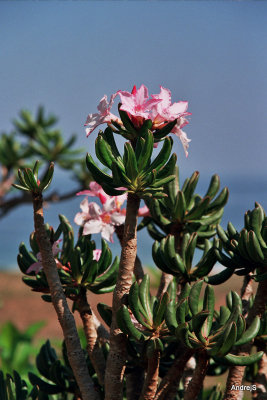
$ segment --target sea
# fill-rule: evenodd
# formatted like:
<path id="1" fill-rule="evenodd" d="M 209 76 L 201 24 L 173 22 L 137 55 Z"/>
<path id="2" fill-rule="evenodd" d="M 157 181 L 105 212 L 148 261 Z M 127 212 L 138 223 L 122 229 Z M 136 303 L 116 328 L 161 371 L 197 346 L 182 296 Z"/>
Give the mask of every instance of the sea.
<path id="1" fill-rule="evenodd" d="M 256 176 L 226 175 L 220 177 L 221 181 L 221 188 L 227 186 L 229 189 L 229 197 L 228 202 L 225 207 L 224 214 L 221 222 L 221 226 L 226 229 L 227 224 L 230 220 L 239 231 L 244 227 L 244 213 L 248 210 L 253 210 L 256 201 L 261 204 L 267 211 L 267 176 L 262 177 Z M 0 270 L 4 271 L 19 271 L 17 264 L 17 258 L 19 245 L 22 241 L 29 247 L 29 236 L 33 229 L 33 213 L 31 203 L 17 207 L 0 220 Z M 80 206 L 83 196 L 73 196 L 73 198 L 66 201 L 48 204 L 44 211 L 45 217 L 45 221 L 51 225 L 56 229 L 59 223 L 58 214 L 62 214 L 66 216 L 73 226 L 76 236 L 78 232 L 78 227 L 74 222 L 75 214 L 80 211 Z M 138 254 L 143 264 L 144 265 L 153 267 L 152 250 L 153 240 L 144 229 L 138 232 Z M 68 192 L 75 189 L 75 183 L 70 179 L 61 174 L 59 174 L 53 183 L 51 191 L 55 191 L 57 187 L 59 193 Z M 211 176 L 203 175 L 200 179 L 195 192 L 203 196 L 207 190 Z M 120 254 L 120 246 L 118 240 L 114 234 L 114 243 L 109 243 L 110 248 L 114 256 Z M 99 234 L 91 236 L 96 243 L 97 248 L 101 247 L 101 239 Z M 91 201 L 97 201 L 95 197 Z M 15 192 L 9 195 L 14 196 Z"/>

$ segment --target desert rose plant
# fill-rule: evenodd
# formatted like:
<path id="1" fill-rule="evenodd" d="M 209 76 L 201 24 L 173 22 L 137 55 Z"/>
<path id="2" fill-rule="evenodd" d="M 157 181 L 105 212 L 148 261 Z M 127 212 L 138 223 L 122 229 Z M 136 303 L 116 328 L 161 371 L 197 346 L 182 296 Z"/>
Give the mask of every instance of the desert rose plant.
<path id="1" fill-rule="evenodd" d="M 228 199 L 228 188 L 221 189 L 218 175 L 212 176 L 206 192 L 202 197 L 195 192 L 199 176 L 197 171 L 181 185 L 176 154 L 172 152 L 173 139 L 180 138 L 186 157 L 190 141 L 182 129 L 188 122 L 188 103 L 184 101 L 172 103 L 170 90 L 160 87 L 160 93 L 149 96 L 147 87 L 143 85 L 138 89 L 134 86 L 132 92 L 118 90 L 108 101 L 106 95 L 100 101 L 97 113 L 88 115 L 85 125 L 88 137 L 100 125 L 106 125 L 95 140 L 96 163 L 89 153 L 86 157 L 86 165 L 93 179 L 88 188 L 76 194 L 84 197 L 73 221 L 81 227 L 76 242 L 71 224 L 63 215 L 59 215 L 59 224 L 56 229 L 44 223 L 43 210 L 43 191 L 51 184 L 54 166 L 52 162 L 42 177 L 38 177 L 38 160 L 33 168 L 19 170 L 17 188 L 31 193 L 34 211 L 34 231 L 30 236 L 30 251 L 23 242 L 19 247 L 18 264 L 24 276 L 23 281 L 36 292 L 40 292 L 44 301 L 53 302 L 64 336 L 61 359 L 47 341 L 42 347 L 36 359 L 36 363 L 40 376 L 29 372 L 29 379 L 34 388 L 29 388 L 16 371 L 13 376 L 0 376 L 1 399 L 107 399 L 148 400 L 241 399 L 245 391 L 249 391 L 254 399 L 266 399 L 267 362 L 266 351 L 267 327 L 267 217 L 260 204 L 255 203 L 255 208 L 245 214 L 245 226 L 239 233 L 229 221 L 226 231 L 219 225 Z M 145 228 L 154 240 L 151 253 L 156 267 L 162 272 L 157 292 L 151 292 L 149 275 L 145 274 L 137 252 L 137 231 Z M 216 309 L 216 286 L 226 282 L 234 273 L 241 278 L 240 293 L 231 291 L 226 295 L 225 304 Z M 112 307 L 100 302 L 97 308 L 103 322 L 98 320 L 88 302 L 87 295 L 88 291 L 98 294 L 113 292 Z M 74 312 L 80 313 L 86 340 L 86 353 L 81 346 L 73 316 Z M 217 377 L 227 373 L 224 384 L 208 388 L 204 383 L 207 376 Z M 121 243 L 121 256 L 113 258 L 107 242 L 113 242 L 115 234 Z M 97 249 L 91 237 L 96 234 L 102 234 L 102 249 Z M 115 141 L 119 134 L 126 140 L 122 155 Z M 120 99 L 117 116 L 110 112 L 116 97 Z M 225 268 L 220 272 L 213 271 L 217 261 Z M 66 298 L 72 302 L 71 311 Z M 152 156 L 156 147 L 158 155 Z"/>

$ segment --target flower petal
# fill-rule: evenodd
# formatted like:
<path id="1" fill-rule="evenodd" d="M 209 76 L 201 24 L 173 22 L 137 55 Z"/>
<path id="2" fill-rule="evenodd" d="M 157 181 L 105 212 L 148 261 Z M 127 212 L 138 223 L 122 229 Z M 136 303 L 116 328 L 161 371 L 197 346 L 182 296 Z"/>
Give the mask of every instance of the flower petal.
<path id="1" fill-rule="evenodd" d="M 81 226 L 83 225 L 85 220 L 86 220 L 87 215 L 86 213 L 82 213 L 80 212 L 76 214 L 74 220 L 74 221 L 77 225 Z"/>
<path id="2" fill-rule="evenodd" d="M 92 202 L 88 204 L 88 213 L 90 218 L 95 219 L 99 219 L 102 213 L 102 211 L 100 207 L 97 203 L 93 202 Z"/>
<path id="3" fill-rule="evenodd" d="M 60 239 L 58 240 L 57 241 L 53 243 L 52 250 L 54 256 L 55 256 L 60 252 L 63 250 L 58 247 L 60 242 L 62 242 L 62 239 Z"/>
<path id="4" fill-rule="evenodd" d="M 188 157 L 188 152 L 187 150 L 189 146 L 189 141 L 190 143 L 191 139 L 188 139 L 187 134 L 178 127 L 175 124 L 175 126 L 171 132 L 178 136 L 182 143 L 185 153 L 186 157 Z"/>
<path id="5" fill-rule="evenodd" d="M 101 256 L 102 250 L 100 249 L 97 249 L 93 250 L 93 260 L 99 261 L 99 260 Z"/>
<path id="6" fill-rule="evenodd" d="M 125 215 L 121 213 L 117 212 L 115 212 L 111 214 L 111 220 L 114 225 L 122 225 L 125 221 Z"/>
<path id="7" fill-rule="evenodd" d="M 107 101 L 107 97 L 105 94 L 103 97 L 100 101 L 99 105 L 97 107 L 99 113 L 89 114 L 84 125 L 87 126 L 86 131 L 87 136 L 88 136 L 92 133 L 95 128 L 101 124 L 111 122 L 111 120 L 120 121 L 119 118 L 109 112 L 113 104 L 114 100 L 117 95 L 117 93 L 116 93 L 111 96 L 109 103 Z"/>
<path id="8" fill-rule="evenodd" d="M 171 104 L 171 92 L 170 90 L 165 88 L 161 86 L 160 87 L 160 93 L 155 95 L 151 95 L 152 98 L 155 99 L 160 99 L 162 100 L 161 104 L 161 108 L 166 108 L 170 106 Z"/>
<path id="9" fill-rule="evenodd" d="M 104 117 L 101 115 L 97 113 L 93 113 L 95 114 L 89 114 L 87 117 L 86 123 L 83 125 L 88 127 L 85 129 L 87 137 L 101 124 L 104 123 Z"/>
<path id="10" fill-rule="evenodd" d="M 184 101 L 182 101 L 174 103 L 169 107 L 168 112 L 172 115 L 176 117 L 174 118 L 178 118 L 179 116 L 186 115 L 190 115 L 190 113 L 187 113 L 188 106 L 188 102 Z"/>
<path id="11" fill-rule="evenodd" d="M 103 115 L 107 113 L 108 105 L 109 105 L 107 101 L 107 95 L 104 95 L 102 99 L 100 101 L 98 107 L 97 105 L 97 109 L 98 109 L 100 114 Z"/>
<path id="12" fill-rule="evenodd" d="M 37 273 L 43 268 L 41 262 L 37 262 L 32 264 L 31 265 L 26 271 L 26 273 L 35 272 L 35 274 L 39 274 Z"/>
<path id="13" fill-rule="evenodd" d="M 112 236 L 115 230 L 114 226 L 109 224 L 104 224 L 102 230 L 101 234 L 102 238 L 113 243 L 113 238 Z"/>
<path id="14" fill-rule="evenodd" d="M 88 212 L 88 208 L 89 204 L 88 203 L 88 199 L 86 198 L 80 203 L 80 207 L 83 213 L 87 214 Z"/>
<path id="15" fill-rule="evenodd" d="M 83 235 L 94 234 L 99 233 L 102 231 L 103 227 L 102 221 L 101 220 L 91 219 L 84 224 Z"/>
<path id="16" fill-rule="evenodd" d="M 140 217 L 151 216 L 149 209 L 145 204 L 144 206 L 139 208 L 138 212 L 138 216 Z"/>

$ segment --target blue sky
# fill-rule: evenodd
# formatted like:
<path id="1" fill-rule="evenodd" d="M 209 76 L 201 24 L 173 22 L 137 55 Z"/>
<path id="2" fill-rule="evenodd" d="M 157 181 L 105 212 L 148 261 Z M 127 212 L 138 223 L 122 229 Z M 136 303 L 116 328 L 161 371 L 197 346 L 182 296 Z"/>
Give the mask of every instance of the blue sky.
<path id="1" fill-rule="evenodd" d="M 105 94 L 109 96 L 119 89 L 130 90 L 134 84 L 147 84 L 150 93 L 158 93 L 160 84 L 172 90 L 172 101 L 187 100 L 192 114 L 189 125 L 185 129 L 191 140 L 188 160 L 184 156 L 181 144 L 176 139 L 175 148 L 181 169 L 187 174 L 196 169 L 205 174 L 211 173 L 252 175 L 265 174 L 267 109 L 267 31 L 266 18 L 267 4 L 263 2 L 228 2 L 108 1 L 43 1 L 0 2 L 0 52 L 1 56 L 0 77 L 0 131 L 11 129 L 11 120 L 22 107 L 35 111 L 40 103 L 60 117 L 60 125 L 66 135 L 76 132 L 79 136 L 79 143 L 91 150 L 97 132 L 86 139 L 83 126 L 87 114 L 95 111 L 100 98 Z"/>
<path id="2" fill-rule="evenodd" d="M 173 102 L 186 99 L 189 103 L 190 123 L 185 129 L 191 140 L 188 159 L 184 154 L 181 143 L 175 139 L 174 149 L 177 153 L 181 174 L 184 178 L 199 169 L 205 191 L 212 174 L 217 173 L 221 176 L 223 185 L 228 185 L 228 177 L 232 176 L 229 203 L 234 201 L 231 190 L 240 190 L 237 206 L 243 205 L 239 220 L 241 225 L 243 212 L 253 206 L 253 201 L 257 199 L 266 208 L 267 176 L 266 172 L 267 124 L 267 26 L 266 21 L 267 3 L 262 1 L 101 1 L 50 0 L 30 1 L 0 1 L 0 131 L 10 132 L 12 126 L 11 121 L 23 107 L 35 112 L 39 104 L 43 104 L 48 112 L 52 112 L 60 117 L 59 126 L 67 137 L 75 131 L 79 137 L 79 144 L 84 146 L 89 152 L 93 151 L 97 130 L 87 140 L 83 127 L 87 114 L 96 112 L 97 104 L 104 94 L 110 95 L 119 89 L 131 91 L 133 85 L 145 84 L 151 93 L 158 93 L 160 85 L 171 89 Z M 12 237 L 13 222 L 21 227 L 17 229 L 18 240 L 28 241 L 28 233 L 32 230 L 31 207 L 17 211 L 3 221 L 11 232 L 2 249 L 6 249 Z M 248 196 L 249 185 L 262 194 L 256 198 Z M 28 219 L 27 226 L 17 218 L 22 214 Z M 261 176 L 262 180 L 253 180 L 256 175 Z M 16 254 L 17 242 L 12 251 Z M 25 233 L 18 231 L 24 226 Z M 73 214 L 78 211 L 78 203 Z"/>

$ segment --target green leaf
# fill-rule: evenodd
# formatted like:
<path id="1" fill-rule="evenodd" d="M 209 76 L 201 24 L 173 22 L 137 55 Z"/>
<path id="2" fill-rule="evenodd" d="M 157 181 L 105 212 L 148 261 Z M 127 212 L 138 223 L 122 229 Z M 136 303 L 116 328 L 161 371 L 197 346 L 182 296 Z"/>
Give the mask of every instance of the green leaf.
<path id="1" fill-rule="evenodd" d="M 171 152 L 173 143 L 172 139 L 168 137 L 164 140 L 163 145 L 159 153 L 152 162 L 151 164 L 145 171 L 146 174 L 150 172 L 154 169 L 158 170 L 156 171 L 161 171 L 161 175 L 163 173 L 163 169 L 168 166 L 167 165 L 166 163 L 169 157 Z M 172 168 L 171 174 L 173 173 L 173 169 Z"/>
<path id="2" fill-rule="evenodd" d="M 109 327 L 111 326 L 112 318 L 112 311 L 111 307 L 103 303 L 98 303 L 97 305 L 97 309 L 101 317 L 104 321 Z"/>
<path id="3" fill-rule="evenodd" d="M 209 284 L 213 285 L 217 285 L 221 284 L 225 282 L 233 275 L 234 271 L 234 269 L 226 268 L 224 270 L 217 274 L 204 278 L 204 281 Z"/>
<path id="4" fill-rule="evenodd" d="M 209 312 L 209 314 L 207 318 L 206 330 L 205 331 L 205 336 L 209 336 L 209 334 L 211 330 L 213 319 L 214 312 L 215 300 L 214 290 L 212 286 L 208 285 L 207 285 L 205 289 L 204 296 L 203 306 L 203 310 L 208 310 Z"/>
<path id="5" fill-rule="evenodd" d="M 117 312 L 117 322 L 119 327 L 124 333 L 129 335 L 133 337 L 135 340 L 140 341 L 145 339 L 144 335 L 137 329 L 136 329 L 131 320 L 131 318 L 128 309 L 125 305 L 122 305 L 118 311 Z"/>
<path id="6" fill-rule="evenodd" d="M 148 316 L 148 320 L 152 325 L 153 321 L 152 312 L 150 300 L 150 279 L 148 274 L 145 274 L 139 286 L 139 298 L 142 306 Z"/>
<path id="7" fill-rule="evenodd" d="M 135 179 L 136 179 L 138 175 L 138 171 L 137 162 L 134 151 L 131 144 L 128 142 L 126 142 L 124 146 L 125 157 L 124 158 L 125 171 L 127 176 L 133 183 Z"/>
<path id="8" fill-rule="evenodd" d="M 163 322 L 164 316 L 168 302 L 169 302 L 169 296 L 167 292 L 165 292 L 159 302 L 159 306 L 156 313 L 153 318 L 153 326 L 156 328 Z"/>
<path id="9" fill-rule="evenodd" d="M 199 311 L 199 299 L 201 290 L 203 285 L 203 281 L 197 281 L 192 287 L 189 296 L 188 301 L 190 309 L 193 315 L 197 314 Z"/>
<path id="10" fill-rule="evenodd" d="M 100 170 L 96 165 L 91 155 L 87 154 L 86 159 L 86 163 L 87 167 L 93 176 L 96 182 L 102 185 L 102 183 L 106 184 L 112 187 L 114 187 L 114 183 L 113 178 L 108 175 Z"/>
<path id="11" fill-rule="evenodd" d="M 239 340 L 234 344 L 238 346 L 249 342 L 254 339 L 257 335 L 259 331 L 260 327 L 261 324 L 260 319 L 257 315 L 249 327 L 243 334 Z"/>
<path id="12" fill-rule="evenodd" d="M 113 162 L 116 161 L 115 158 L 112 153 L 111 149 L 109 145 L 105 140 L 101 134 L 99 134 L 95 142 L 95 149 L 96 155 L 100 162 L 107 167 L 111 169 L 112 165 Z"/>
<path id="13" fill-rule="evenodd" d="M 138 159 L 137 160 L 138 170 L 141 171 L 145 170 L 145 174 L 152 171 L 153 169 L 148 168 L 150 164 L 151 154 L 152 156 L 154 140 L 152 132 L 148 130 L 144 137 L 145 141 L 142 148 Z"/>
<path id="14" fill-rule="evenodd" d="M 36 385 L 39 387 L 41 391 L 50 395 L 60 393 L 62 390 L 62 388 L 58 385 L 51 384 L 44 381 L 44 380 L 40 378 L 36 375 L 30 372 L 29 373 L 29 378 L 32 385 Z"/>
<path id="15" fill-rule="evenodd" d="M 218 354 L 219 356 L 223 356 L 227 354 L 231 349 L 234 345 L 236 340 L 237 331 L 236 324 L 235 322 L 231 322 L 231 324 L 226 328 L 224 336 L 223 344 L 219 350 Z"/>
<path id="16" fill-rule="evenodd" d="M 222 358 L 227 362 L 227 363 L 231 365 L 244 366 L 248 366 L 253 364 L 259 361 L 262 357 L 264 353 L 265 352 L 261 351 L 259 352 L 258 352 L 248 356 L 239 356 L 232 354 L 228 354 Z"/>
<path id="17" fill-rule="evenodd" d="M 135 136 L 137 136 L 137 133 L 135 128 L 127 113 L 127 112 L 124 111 L 120 109 L 121 105 L 121 103 L 118 104 L 118 109 L 121 120 L 123 123 L 123 124 L 127 131 L 131 133 Z"/>
<path id="18" fill-rule="evenodd" d="M 198 182 L 199 176 L 199 172 L 197 171 L 195 171 L 192 175 L 188 182 L 186 186 L 183 190 L 185 199 L 187 206 L 188 206 L 191 200 L 197 184 Z"/>
<path id="19" fill-rule="evenodd" d="M 170 122 L 167 124 L 162 128 L 155 131 L 154 136 L 156 140 L 159 140 L 163 138 L 169 134 L 176 124 L 177 123 L 177 119 L 174 119 L 176 120 Z"/>

